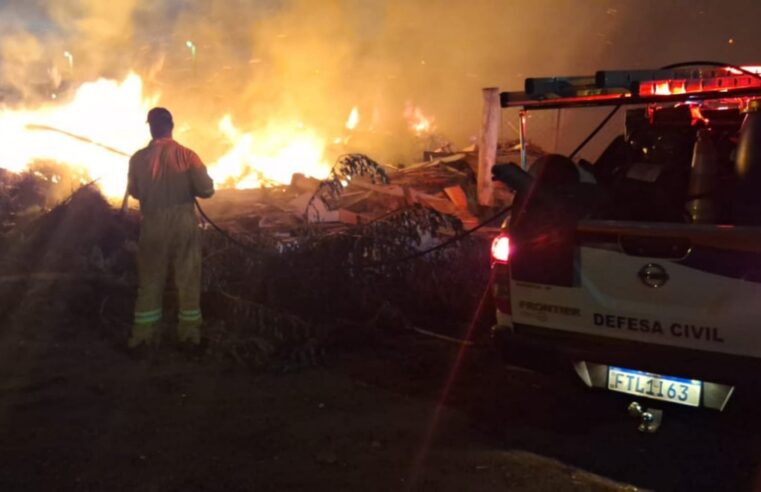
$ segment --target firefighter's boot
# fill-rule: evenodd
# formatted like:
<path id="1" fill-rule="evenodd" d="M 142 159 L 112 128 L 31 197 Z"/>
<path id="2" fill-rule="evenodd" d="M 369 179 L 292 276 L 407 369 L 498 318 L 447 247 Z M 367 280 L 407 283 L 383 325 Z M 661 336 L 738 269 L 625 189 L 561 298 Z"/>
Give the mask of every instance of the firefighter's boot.
<path id="1" fill-rule="evenodd" d="M 127 342 L 128 348 L 133 349 L 140 347 L 142 345 L 152 348 L 158 347 L 160 339 L 159 323 L 134 323 L 132 330 L 131 335 Z"/>
<path id="2" fill-rule="evenodd" d="M 201 327 L 202 323 L 201 320 L 186 320 L 180 319 L 177 328 L 177 335 L 179 343 L 190 343 L 194 345 L 200 345 L 201 339 Z"/>

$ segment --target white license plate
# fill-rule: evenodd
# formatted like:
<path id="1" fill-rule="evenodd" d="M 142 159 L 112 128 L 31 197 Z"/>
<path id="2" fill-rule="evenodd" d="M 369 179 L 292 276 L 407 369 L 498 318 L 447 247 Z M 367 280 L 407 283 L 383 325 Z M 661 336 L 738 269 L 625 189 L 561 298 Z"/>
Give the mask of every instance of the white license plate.
<path id="1" fill-rule="evenodd" d="M 608 377 L 608 390 L 650 398 L 696 407 L 700 406 L 700 399 L 702 388 L 702 381 L 660 375 L 634 370 L 609 366 Z"/>

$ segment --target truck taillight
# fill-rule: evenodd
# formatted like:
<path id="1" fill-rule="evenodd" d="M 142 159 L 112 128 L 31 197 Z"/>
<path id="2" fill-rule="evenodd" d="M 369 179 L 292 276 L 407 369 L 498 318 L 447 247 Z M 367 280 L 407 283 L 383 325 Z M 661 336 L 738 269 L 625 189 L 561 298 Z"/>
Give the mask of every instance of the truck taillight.
<path id="1" fill-rule="evenodd" d="M 495 263 L 500 263 L 505 264 L 508 262 L 510 254 L 510 240 L 507 234 L 502 233 L 493 240 L 491 252 L 492 260 Z"/>

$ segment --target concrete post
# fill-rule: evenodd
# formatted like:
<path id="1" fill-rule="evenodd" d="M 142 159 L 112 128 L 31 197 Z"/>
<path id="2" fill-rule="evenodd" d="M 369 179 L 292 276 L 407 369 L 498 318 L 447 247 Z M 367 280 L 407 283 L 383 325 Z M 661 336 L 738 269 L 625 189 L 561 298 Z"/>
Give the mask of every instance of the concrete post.
<path id="1" fill-rule="evenodd" d="M 493 206 L 493 184 L 491 178 L 491 169 L 496 163 L 498 139 L 500 130 L 501 112 L 499 88 L 484 88 L 483 93 L 483 101 L 484 99 L 482 126 L 479 141 L 478 171 L 477 176 L 477 189 L 478 203 L 483 206 Z"/>

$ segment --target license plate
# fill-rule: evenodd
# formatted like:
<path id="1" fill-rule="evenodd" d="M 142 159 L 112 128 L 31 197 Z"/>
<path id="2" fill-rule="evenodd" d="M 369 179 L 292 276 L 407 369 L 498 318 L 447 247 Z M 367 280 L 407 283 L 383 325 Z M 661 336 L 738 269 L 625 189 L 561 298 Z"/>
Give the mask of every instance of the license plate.
<path id="1" fill-rule="evenodd" d="M 700 406 L 700 399 L 702 388 L 702 381 L 660 375 L 634 370 L 609 366 L 608 377 L 608 389 L 614 391 L 696 407 Z"/>

